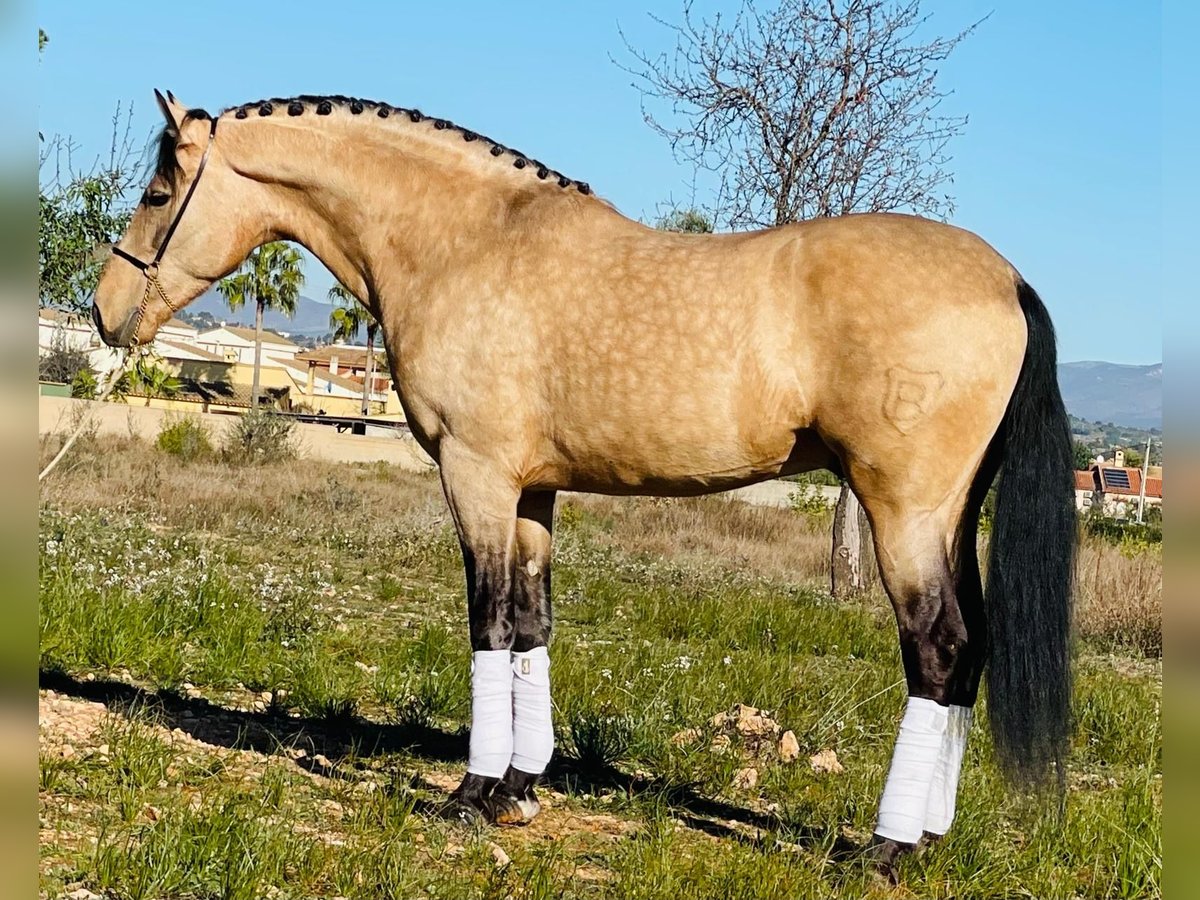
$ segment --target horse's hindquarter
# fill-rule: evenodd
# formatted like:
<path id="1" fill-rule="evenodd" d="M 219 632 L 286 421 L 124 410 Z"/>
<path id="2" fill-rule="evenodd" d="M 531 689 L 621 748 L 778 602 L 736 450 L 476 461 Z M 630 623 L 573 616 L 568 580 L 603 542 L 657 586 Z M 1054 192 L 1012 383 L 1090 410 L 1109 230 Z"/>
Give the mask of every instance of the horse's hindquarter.
<path id="1" fill-rule="evenodd" d="M 817 430 L 842 458 L 857 492 L 894 507 L 931 510 L 964 490 L 1002 418 L 1021 367 L 1027 329 L 1017 301 L 1014 269 L 981 239 L 961 229 L 909 216 L 865 215 L 811 223 L 797 228 L 797 244 L 790 257 L 780 256 L 780 268 L 791 264 L 802 307 L 808 312 L 813 374 L 811 401 Z"/>

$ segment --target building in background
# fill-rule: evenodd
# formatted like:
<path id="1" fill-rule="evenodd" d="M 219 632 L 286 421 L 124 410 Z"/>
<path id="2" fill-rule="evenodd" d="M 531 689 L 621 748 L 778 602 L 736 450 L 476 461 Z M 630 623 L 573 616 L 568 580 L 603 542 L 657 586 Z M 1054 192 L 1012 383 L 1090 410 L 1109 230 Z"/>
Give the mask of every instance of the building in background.
<path id="1" fill-rule="evenodd" d="M 224 324 L 203 330 L 174 318 L 162 326 L 149 350 L 154 365 L 166 370 L 176 381 L 169 396 L 149 396 L 136 387 L 128 395 L 130 402 L 143 402 L 154 407 L 183 410 L 240 412 L 249 409 L 254 365 L 255 331 L 251 328 Z M 263 331 L 260 373 L 261 388 L 269 405 L 284 411 L 319 413 L 340 417 L 360 417 L 367 366 L 366 348 L 340 344 L 308 350 L 272 331 Z M 123 352 L 105 346 L 87 316 L 44 308 L 39 312 L 39 352 L 43 357 L 59 347 L 82 351 L 101 382 L 124 358 Z M 375 352 L 368 396 L 369 416 L 403 421 L 403 411 L 393 384 L 385 353 Z M 68 385 L 45 385 L 42 390 L 56 393 L 69 392 Z"/>
<path id="2" fill-rule="evenodd" d="M 59 347 L 84 352 L 87 356 L 89 365 L 98 376 L 104 377 L 121 363 L 123 351 L 109 347 L 102 342 L 94 324 L 89 317 L 73 312 L 44 307 L 39 309 L 38 326 L 38 343 L 39 357 L 44 357 Z M 176 318 L 172 318 L 160 328 L 153 346 L 156 353 L 161 356 L 159 349 L 166 351 L 169 345 L 174 347 L 193 345 L 198 335 L 198 329 Z"/>
<path id="3" fill-rule="evenodd" d="M 1116 453 L 1116 459 L 1111 462 L 1105 462 L 1102 456 L 1089 470 L 1075 472 L 1076 505 L 1079 510 L 1100 509 L 1104 515 L 1119 519 L 1135 518 L 1141 501 L 1142 485 L 1142 469 L 1117 464 L 1124 462 L 1124 453 Z M 1146 511 L 1163 505 L 1163 466 L 1148 466 L 1145 488 Z"/>
<path id="4" fill-rule="evenodd" d="M 366 377 L 368 356 L 365 348 L 342 344 L 334 344 L 298 353 L 286 364 L 297 380 L 299 396 L 293 395 L 293 404 L 302 403 L 314 411 L 324 410 L 328 415 L 361 415 L 364 381 Z M 369 416 L 403 419 L 403 413 L 398 396 L 393 389 L 391 376 L 385 353 L 375 352 L 368 398 Z"/>

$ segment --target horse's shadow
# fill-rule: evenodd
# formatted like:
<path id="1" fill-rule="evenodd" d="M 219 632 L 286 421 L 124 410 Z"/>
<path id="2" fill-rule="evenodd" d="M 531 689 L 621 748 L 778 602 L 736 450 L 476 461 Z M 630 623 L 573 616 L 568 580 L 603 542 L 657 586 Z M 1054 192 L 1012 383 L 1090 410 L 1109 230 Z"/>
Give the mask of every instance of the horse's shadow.
<path id="1" fill-rule="evenodd" d="M 417 721 L 378 723 L 352 714 L 326 718 L 296 717 L 273 707 L 260 712 L 234 709 L 167 690 L 151 690 L 115 680 L 83 680 L 56 670 L 40 670 L 38 687 L 75 698 L 99 702 L 122 716 L 143 709 L 163 726 L 210 745 L 277 755 L 288 749 L 306 751 L 287 755 L 296 766 L 325 777 L 357 780 L 358 770 L 374 756 L 399 752 L 432 762 L 465 763 L 468 749 L 468 732 L 448 732 Z M 840 835 L 832 836 L 825 831 L 702 795 L 690 784 L 626 773 L 614 766 L 558 754 L 543 778 L 546 788 L 568 794 L 620 793 L 628 797 L 657 797 L 672 817 L 693 830 L 758 846 L 819 849 L 832 858 L 846 858 L 860 848 Z M 435 815 L 445 797 L 435 800 L 416 798 L 414 812 Z M 436 794 L 442 789 L 417 776 L 410 784 Z"/>

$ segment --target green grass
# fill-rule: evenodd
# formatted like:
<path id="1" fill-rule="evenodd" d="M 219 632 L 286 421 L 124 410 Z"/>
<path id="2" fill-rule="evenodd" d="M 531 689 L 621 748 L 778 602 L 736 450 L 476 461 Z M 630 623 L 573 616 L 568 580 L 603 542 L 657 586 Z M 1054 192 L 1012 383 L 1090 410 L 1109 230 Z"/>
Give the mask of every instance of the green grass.
<path id="1" fill-rule="evenodd" d="M 108 756 L 42 754 L 43 889 L 52 896 L 75 882 L 110 897 L 527 897 L 738 898 L 887 896 L 852 850 L 870 834 L 904 696 L 893 622 L 882 600 L 833 606 L 817 584 L 781 579 L 732 562 L 697 566 L 684 557 L 641 555 L 614 542 L 615 516 L 572 502 L 561 509 L 555 560 L 556 633 L 552 661 L 559 753 L 551 775 L 550 808 L 530 830 L 465 832 L 429 814 L 461 768 L 470 696 L 458 543 L 436 508 L 436 482 L 365 467 L 323 467 L 293 481 L 266 465 L 255 476 L 273 480 L 260 496 L 203 509 L 169 506 L 173 473 L 155 468 L 167 487 L 121 495 L 122 474 L 73 470 L 70 479 L 100 478 L 100 487 L 73 481 L 45 501 L 41 515 L 41 667 L 47 673 L 134 685 L 144 700 L 135 709 L 116 704 L 92 743 L 107 743 Z M 1101 654 L 1102 647 L 1078 647 L 1075 732 L 1062 819 L 1053 800 L 1015 794 L 1001 780 L 984 727 L 972 735 L 956 825 L 946 840 L 903 862 L 905 889 L 920 897 L 1155 897 L 1161 874 L 1161 667 L 1154 661 Z M 736 737 L 727 753 L 712 752 L 708 721 L 738 701 L 765 709 L 801 741 L 801 761 L 743 760 Z M 173 743 L 172 727 L 206 738 L 201 723 L 228 716 L 232 738 Z M 842 775 L 817 775 L 806 755 L 833 748 L 846 770 Z M 734 773 L 750 764 L 760 773 L 754 789 L 735 788 Z M 305 769 L 319 749 L 335 770 L 314 778 Z M 379 515 L 380 495 L 405 498 L 397 516 Z M 680 744 L 671 737 L 687 727 L 702 731 L 702 740 Z M 512 862 L 497 867 L 489 841 L 502 846 Z"/>

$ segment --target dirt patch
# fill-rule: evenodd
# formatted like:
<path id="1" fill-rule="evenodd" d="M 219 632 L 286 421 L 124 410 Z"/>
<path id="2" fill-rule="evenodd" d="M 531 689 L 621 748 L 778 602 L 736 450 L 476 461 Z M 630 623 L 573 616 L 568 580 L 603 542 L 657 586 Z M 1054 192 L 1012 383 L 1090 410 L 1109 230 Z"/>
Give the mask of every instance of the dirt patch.
<path id="1" fill-rule="evenodd" d="M 281 764 L 319 785 L 342 785 L 351 780 L 362 795 L 377 787 L 378 773 L 368 769 L 345 770 L 322 755 L 294 747 L 280 747 L 279 752 L 270 754 L 253 750 L 228 748 L 230 727 L 196 720 L 191 733 L 147 720 L 139 723 L 145 734 L 167 745 L 173 757 L 193 764 L 202 759 L 220 761 L 222 773 L 232 780 L 258 780 L 270 763 Z M 122 713 L 101 702 L 77 698 L 52 690 L 39 691 L 39 749 L 44 758 L 72 761 L 92 758 L 106 764 L 114 750 L 105 737 L 115 718 L 122 719 Z M 544 810 L 527 828 L 497 829 L 493 833 L 509 845 L 581 835 L 616 838 L 635 830 L 639 823 L 605 814 L 591 814 L 572 809 L 567 795 L 542 787 L 539 792 Z M 413 785 L 436 795 L 448 795 L 461 781 L 461 773 L 431 769 L 414 779 Z M 316 802 L 326 820 L 335 825 L 345 814 L 342 803 L 326 799 Z M 214 735 L 211 743 L 196 735 Z M 334 841 L 337 835 L 323 834 L 324 839 Z"/>

